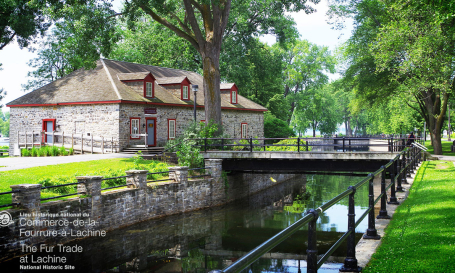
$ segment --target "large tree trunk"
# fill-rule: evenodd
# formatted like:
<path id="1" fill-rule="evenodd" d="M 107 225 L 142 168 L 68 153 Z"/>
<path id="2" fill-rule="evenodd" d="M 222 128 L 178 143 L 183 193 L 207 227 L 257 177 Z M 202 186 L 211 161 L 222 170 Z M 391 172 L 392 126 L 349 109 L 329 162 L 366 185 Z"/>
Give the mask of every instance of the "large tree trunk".
<path id="1" fill-rule="evenodd" d="M 423 100 L 425 105 L 426 110 L 428 114 L 428 124 L 435 155 L 441 155 L 443 154 L 442 150 L 441 133 L 445 115 L 446 114 L 449 95 L 447 92 L 443 92 L 438 90 L 427 90 L 430 92 L 422 94 L 425 96 Z M 441 92 L 443 97 L 441 101 Z"/>
<path id="2" fill-rule="evenodd" d="M 219 63 L 219 54 L 209 47 L 205 47 L 206 50 L 201 53 L 203 61 L 203 78 L 205 113 L 205 120 L 206 124 L 212 121 L 218 125 L 220 129 L 222 125 L 221 112 L 220 80 Z"/>

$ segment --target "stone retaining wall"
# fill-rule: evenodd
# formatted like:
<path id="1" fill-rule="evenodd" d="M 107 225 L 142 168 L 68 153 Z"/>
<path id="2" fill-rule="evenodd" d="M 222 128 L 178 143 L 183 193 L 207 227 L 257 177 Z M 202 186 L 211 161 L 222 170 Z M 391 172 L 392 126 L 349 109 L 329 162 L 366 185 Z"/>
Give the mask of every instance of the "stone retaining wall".
<path id="1" fill-rule="evenodd" d="M 169 177 L 175 182 L 163 182 L 156 184 L 147 184 L 147 171 L 136 170 L 127 172 L 127 189 L 114 190 L 101 193 L 102 176 L 93 176 L 77 177 L 79 184 L 77 189 L 81 196 L 74 198 L 44 203 L 39 202 L 40 197 L 41 185 L 31 184 L 14 185 L 10 188 L 20 191 L 13 194 L 13 202 L 20 203 L 20 208 L 6 210 L 12 217 L 12 221 L 7 227 L 0 227 L 0 257 L 5 259 L 21 249 L 22 245 L 37 245 L 41 244 L 54 245 L 89 236 L 104 237 L 106 232 L 147 220 L 180 213 L 221 205 L 244 197 L 282 182 L 295 176 L 290 174 L 273 176 L 277 182 L 273 183 L 268 175 L 237 175 L 229 177 L 226 182 L 222 175 L 222 160 L 216 159 L 209 159 L 205 161 L 208 175 L 204 179 L 188 180 L 188 167 L 169 167 Z M 47 221 L 58 221 L 54 225 Z"/>

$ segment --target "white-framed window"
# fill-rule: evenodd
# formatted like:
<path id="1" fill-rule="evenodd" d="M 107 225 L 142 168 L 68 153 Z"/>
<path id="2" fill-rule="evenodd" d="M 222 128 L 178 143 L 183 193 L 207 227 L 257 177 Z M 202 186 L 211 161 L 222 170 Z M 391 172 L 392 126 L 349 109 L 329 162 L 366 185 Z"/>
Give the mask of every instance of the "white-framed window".
<path id="1" fill-rule="evenodd" d="M 188 100 L 189 98 L 189 91 L 188 86 L 183 86 L 182 97 L 183 100 Z"/>
<path id="2" fill-rule="evenodd" d="M 146 82 L 146 97 L 153 97 L 153 88 L 152 84 L 154 83 L 151 82 Z"/>
<path id="3" fill-rule="evenodd" d="M 176 135 L 176 120 L 174 119 L 168 119 L 168 139 L 175 139 Z"/>
<path id="4" fill-rule="evenodd" d="M 247 132 L 248 126 L 248 124 L 246 123 L 241 123 L 241 138 L 247 138 L 248 136 Z"/>
<path id="5" fill-rule="evenodd" d="M 140 138 L 139 133 L 140 135 L 140 118 L 130 118 L 130 134 L 131 134 L 130 138 L 132 139 L 136 139 Z"/>
<path id="6" fill-rule="evenodd" d="M 231 98 L 232 104 L 237 104 L 237 93 L 234 89 L 231 93 Z"/>

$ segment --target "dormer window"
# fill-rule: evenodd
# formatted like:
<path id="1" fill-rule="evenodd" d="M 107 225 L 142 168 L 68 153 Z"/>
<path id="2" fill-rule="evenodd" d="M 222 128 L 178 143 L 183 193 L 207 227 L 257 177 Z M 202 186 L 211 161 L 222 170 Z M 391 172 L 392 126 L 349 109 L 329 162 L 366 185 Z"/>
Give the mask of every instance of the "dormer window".
<path id="1" fill-rule="evenodd" d="M 189 87 L 186 85 L 185 84 L 182 88 L 182 100 L 189 100 Z"/>
<path id="2" fill-rule="evenodd" d="M 151 82 L 146 82 L 146 97 L 150 97 L 150 98 L 154 97 L 153 92 L 153 83 Z"/>
<path id="3" fill-rule="evenodd" d="M 237 91 L 233 90 L 232 92 L 231 90 L 231 100 L 232 104 L 237 104 Z"/>

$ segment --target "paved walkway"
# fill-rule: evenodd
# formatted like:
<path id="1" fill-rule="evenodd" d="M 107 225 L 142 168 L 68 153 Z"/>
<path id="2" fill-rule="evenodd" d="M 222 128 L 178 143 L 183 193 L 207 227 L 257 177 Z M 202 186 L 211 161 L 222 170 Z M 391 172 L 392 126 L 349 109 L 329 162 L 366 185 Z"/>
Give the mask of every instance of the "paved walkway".
<path id="1" fill-rule="evenodd" d="M 0 158 L 0 171 L 5 171 L 35 167 L 68 163 L 87 161 L 104 159 L 117 158 L 129 158 L 135 155 L 131 154 L 125 154 L 115 153 L 113 154 L 88 154 L 68 156 L 46 157 L 12 157 Z"/>
<path id="2" fill-rule="evenodd" d="M 455 161 L 455 156 L 451 156 L 437 155 L 432 155 L 432 157 L 436 157 L 440 160 L 451 161 Z"/>

